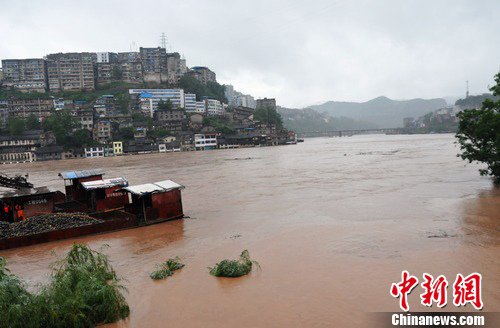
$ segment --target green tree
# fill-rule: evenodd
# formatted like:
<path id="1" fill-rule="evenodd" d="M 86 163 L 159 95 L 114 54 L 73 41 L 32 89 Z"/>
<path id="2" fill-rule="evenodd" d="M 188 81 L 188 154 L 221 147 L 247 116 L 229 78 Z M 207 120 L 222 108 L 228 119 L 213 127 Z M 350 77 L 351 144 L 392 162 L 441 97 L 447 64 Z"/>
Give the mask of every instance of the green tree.
<path id="1" fill-rule="evenodd" d="M 116 98 L 116 103 L 119 109 L 122 114 L 127 114 L 129 113 L 130 99 L 129 95 L 125 93 L 119 93 L 115 96 Z"/>
<path id="2" fill-rule="evenodd" d="M 31 114 L 26 120 L 26 129 L 29 130 L 37 130 L 41 128 L 41 124 L 40 121 L 35 115 Z"/>
<path id="3" fill-rule="evenodd" d="M 121 68 L 117 65 L 114 65 L 111 72 L 111 76 L 113 80 L 121 80 L 123 77 L 123 72 Z"/>
<path id="4" fill-rule="evenodd" d="M 173 105 L 170 99 L 165 100 L 167 101 L 160 100 L 157 107 L 159 111 L 171 110 L 173 109 Z"/>
<path id="5" fill-rule="evenodd" d="M 281 129 L 283 126 L 283 124 L 281 116 L 276 110 L 276 109 L 265 107 L 267 108 L 260 108 L 255 110 L 254 113 L 254 120 L 255 120 L 268 124 L 272 124 L 276 125 L 277 128 Z"/>
<path id="6" fill-rule="evenodd" d="M 26 131 L 26 122 L 25 120 L 21 118 L 13 117 L 14 118 L 9 118 L 7 122 L 7 128 L 10 135 L 19 135 Z"/>
<path id="7" fill-rule="evenodd" d="M 93 146 L 97 143 L 92 138 L 90 131 L 89 131 L 85 129 L 80 129 L 73 132 L 72 135 L 68 136 L 67 138 L 66 147 L 82 148 L 92 146 Z"/>
<path id="8" fill-rule="evenodd" d="M 202 83 L 195 78 L 190 76 L 185 75 L 179 79 L 179 87 L 185 90 L 186 93 L 192 93 L 196 94 L 197 101 L 207 97 L 212 99 L 216 99 L 227 104 L 227 100 L 225 96 L 225 87 L 216 82 L 208 82 L 206 85 Z"/>
<path id="9" fill-rule="evenodd" d="M 462 152 L 459 156 L 465 160 L 485 163 L 488 168 L 479 170 L 481 175 L 492 175 L 496 183 L 500 183 L 500 100 L 496 100 L 486 99 L 483 103 L 481 108 L 477 109 L 468 109 L 461 112 L 457 115 L 460 121 L 456 137 L 460 145 Z M 500 95 L 500 71 L 495 77 L 496 85 L 490 89 L 495 97 Z"/>
<path id="10" fill-rule="evenodd" d="M 134 138 L 134 131 L 133 127 L 122 127 L 124 128 L 120 128 L 114 135 L 113 139 L 117 141 L 124 141 L 133 140 Z"/>
<path id="11" fill-rule="evenodd" d="M 43 126 L 45 131 L 52 131 L 54 134 L 58 145 L 70 146 L 72 141 L 70 137 L 71 137 L 73 130 L 78 127 L 78 124 L 74 117 L 67 111 L 62 110 L 56 112 L 51 116 L 45 119 Z"/>
<path id="12" fill-rule="evenodd" d="M 148 130 L 147 132 L 147 136 L 152 139 L 156 141 L 157 140 L 168 136 L 172 133 L 168 130 L 162 127 L 159 127 L 152 130 Z"/>

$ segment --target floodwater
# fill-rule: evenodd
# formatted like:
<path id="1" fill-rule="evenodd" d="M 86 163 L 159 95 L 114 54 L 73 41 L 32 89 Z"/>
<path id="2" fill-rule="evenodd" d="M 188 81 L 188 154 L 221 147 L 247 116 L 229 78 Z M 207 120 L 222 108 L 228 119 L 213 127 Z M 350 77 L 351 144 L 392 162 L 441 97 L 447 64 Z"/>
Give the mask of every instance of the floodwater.
<path id="1" fill-rule="evenodd" d="M 10 269 L 32 286 L 47 281 L 50 263 L 67 251 L 73 241 L 89 243 L 95 249 L 107 243 L 104 252 L 109 255 L 128 290 L 127 297 L 131 310 L 130 318 L 109 326 L 126 327 L 336 327 L 374 326 L 370 312 L 399 311 L 398 300 L 389 295 L 390 283 L 399 281 L 403 269 L 422 279 L 422 273 L 444 274 L 452 285 L 457 273 L 480 272 L 483 276 L 484 312 L 498 311 L 500 304 L 500 268 L 498 256 L 500 248 L 500 190 L 493 187 L 491 180 L 478 174 L 478 165 L 468 165 L 456 156 L 458 150 L 451 135 L 428 135 L 400 136 L 371 135 L 342 138 L 306 139 L 306 143 L 290 146 L 147 155 L 10 165 L 0 168 L 5 173 L 29 173 L 31 182 L 62 190 L 63 182 L 56 176 L 59 171 L 73 169 L 104 168 L 108 177 L 125 176 L 134 184 L 170 179 L 185 185 L 183 200 L 185 213 L 189 218 L 136 229 L 45 244 L 0 252 L 7 257 Z M 209 275 L 207 267 L 225 258 L 236 258 L 243 249 L 248 249 L 252 257 L 260 263 L 261 269 L 238 279 L 216 278 Z M 157 262 L 179 255 L 187 266 L 164 281 L 153 281 L 148 277 Z M 411 293 L 409 300 L 412 312 L 429 310 L 419 304 L 420 286 Z M 449 287 L 447 311 L 455 311 Z M 469 305 L 461 310 L 476 311 Z"/>

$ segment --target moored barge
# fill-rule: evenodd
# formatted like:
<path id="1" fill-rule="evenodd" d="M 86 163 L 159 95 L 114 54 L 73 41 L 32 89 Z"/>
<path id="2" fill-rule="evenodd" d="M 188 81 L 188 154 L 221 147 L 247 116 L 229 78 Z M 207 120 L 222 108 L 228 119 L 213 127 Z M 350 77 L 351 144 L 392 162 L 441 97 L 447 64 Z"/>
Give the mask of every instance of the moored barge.
<path id="1" fill-rule="evenodd" d="M 100 222 L 62 229 L 51 230 L 38 233 L 15 236 L 0 237 L 0 250 L 25 246 L 46 242 L 137 227 L 182 218 L 183 212 L 181 193 L 184 186 L 173 181 L 167 180 L 152 183 L 130 186 L 127 179 L 123 177 L 103 179 L 104 172 L 100 170 L 64 171 L 59 175 L 65 182 L 65 194 L 59 191 L 50 191 L 47 187 L 31 188 L 23 188 L 11 191 L 7 191 L 0 195 L 0 208 L 4 209 L 1 221 L 13 223 L 28 219 L 36 220 L 37 215 L 43 215 L 53 213 L 60 215 L 67 213 L 84 213 L 89 216 L 100 220 Z"/>

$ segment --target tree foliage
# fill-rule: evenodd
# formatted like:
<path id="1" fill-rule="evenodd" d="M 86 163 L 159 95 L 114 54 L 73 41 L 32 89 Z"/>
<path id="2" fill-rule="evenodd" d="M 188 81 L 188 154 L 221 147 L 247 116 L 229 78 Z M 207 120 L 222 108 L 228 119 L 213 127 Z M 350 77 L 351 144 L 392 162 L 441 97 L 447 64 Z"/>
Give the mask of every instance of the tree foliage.
<path id="1" fill-rule="evenodd" d="M 157 106 L 158 110 L 163 111 L 168 111 L 173 109 L 173 105 L 170 99 L 165 100 L 167 101 L 160 100 L 160 101 Z"/>
<path id="2" fill-rule="evenodd" d="M 56 112 L 52 115 L 44 120 L 43 127 L 45 131 L 51 131 L 53 132 L 57 142 L 57 144 L 65 146 L 69 145 L 71 143 L 70 138 L 72 135 L 73 130 L 77 128 L 78 124 L 75 118 L 71 115 L 69 111 L 62 110 Z"/>
<path id="3" fill-rule="evenodd" d="M 22 118 L 12 117 L 7 120 L 7 129 L 10 136 L 19 135 L 26 131 L 26 121 Z"/>
<path id="4" fill-rule="evenodd" d="M 500 183 L 500 100 L 496 100 L 486 99 L 483 103 L 481 108 L 477 109 L 468 109 L 463 111 L 458 114 L 460 120 L 458 130 L 456 137 L 460 145 L 462 152 L 459 156 L 465 160 L 485 163 L 488 168 L 479 170 L 481 175 L 490 175 L 494 177 L 496 183 Z M 500 72 L 495 77 L 496 85 L 490 89 L 496 97 L 500 95 Z"/>
<path id="5" fill-rule="evenodd" d="M 19 279 L 7 270 L 5 260 L 0 257 L 0 328 L 7 327 L 93 327 L 100 324 L 114 322 L 127 317 L 130 311 L 125 299 L 122 293 L 125 289 L 110 264 L 108 259 L 104 254 L 91 250 L 87 246 L 75 244 L 65 258 L 55 264 L 50 282 L 37 293 L 30 293 Z"/>
<path id="6" fill-rule="evenodd" d="M 184 89 L 185 93 L 192 93 L 196 94 L 197 101 L 207 97 L 212 99 L 216 99 L 224 103 L 227 103 L 227 99 L 225 96 L 225 87 L 216 82 L 208 82 L 206 85 L 202 83 L 195 78 L 190 76 L 185 75 L 179 79 L 179 87 Z"/>
<path id="7" fill-rule="evenodd" d="M 230 134 L 234 134 L 237 132 L 236 131 L 227 119 L 220 117 L 204 117 L 203 120 L 203 125 L 206 126 L 212 126 L 217 132 L 222 133 L 227 135 Z"/>
<path id="8" fill-rule="evenodd" d="M 209 267 L 210 274 L 217 277 L 239 277 L 250 273 L 254 264 L 260 268 L 258 262 L 251 260 L 248 250 L 244 250 L 240 255 L 240 258 L 237 260 L 229 260 L 225 259 L 215 264 L 214 267 Z"/>
<path id="9" fill-rule="evenodd" d="M 275 127 L 282 128 L 283 124 L 281 116 L 276 110 L 276 109 L 265 107 L 267 108 L 260 108 L 255 110 L 254 113 L 254 120 L 255 120 L 268 124 L 273 124 L 277 126 Z"/>

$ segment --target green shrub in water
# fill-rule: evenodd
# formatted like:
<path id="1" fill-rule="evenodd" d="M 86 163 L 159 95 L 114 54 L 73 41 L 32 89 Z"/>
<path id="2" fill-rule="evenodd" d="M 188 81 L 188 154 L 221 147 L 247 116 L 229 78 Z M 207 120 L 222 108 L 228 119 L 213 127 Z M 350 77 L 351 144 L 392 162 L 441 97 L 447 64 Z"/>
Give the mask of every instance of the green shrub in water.
<path id="1" fill-rule="evenodd" d="M 252 261 L 249 254 L 248 250 L 244 250 L 241 254 L 239 260 L 229 260 L 225 259 L 218 263 L 213 267 L 209 268 L 210 272 L 213 276 L 222 277 L 239 277 L 247 274 L 251 272 L 253 264 L 260 266 L 257 261 Z"/>
<path id="2" fill-rule="evenodd" d="M 151 273 L 150 276 L 152 279 L 157 280 L 163 279 L 167 277 L 172 276 L 174 272 L 175 271 L 184 267 L 184 264 L 180 262 L 180 258 L 178 257 L 174 257 L 176 258 L 171 258 L 166 261 L 161 263 L 156 266 L 156 270 Z"/>
<path id="3" fill-rule="evenodd" d="M 0 260 L 0 323 L 0 328 L 7 327 L 93 327 L 99 324 L 114 322 L 127 317 L 130 311 L 122 292 L 125 288 L 120 284 L 117 276 L 105 255 L 90 249 L 86 246 L 75 244 L 65 258 L 54 265 L 52 278 L 49 284 L 42 287 L 39 293 L 31 293 L 27 292 L 20 280 L 9 272 L 6 268 L 4 259 Z"/>

